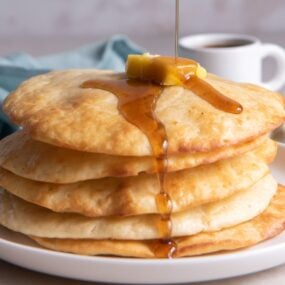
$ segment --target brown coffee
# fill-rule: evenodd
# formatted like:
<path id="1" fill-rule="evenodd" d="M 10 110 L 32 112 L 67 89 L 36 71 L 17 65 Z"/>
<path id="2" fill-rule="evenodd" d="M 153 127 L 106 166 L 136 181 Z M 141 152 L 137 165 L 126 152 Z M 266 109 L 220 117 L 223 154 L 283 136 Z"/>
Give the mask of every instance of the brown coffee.
<path id="1" fill-rule="evenodd" d="M 242 40 L 238 39 L 236 40 L 230 40 L 221 42 L 217 42 L 206 44 L 201 47 L 205 48 L 230 48 L 243 46 L 251 44 L 251 41 L 246 40 Z"/>

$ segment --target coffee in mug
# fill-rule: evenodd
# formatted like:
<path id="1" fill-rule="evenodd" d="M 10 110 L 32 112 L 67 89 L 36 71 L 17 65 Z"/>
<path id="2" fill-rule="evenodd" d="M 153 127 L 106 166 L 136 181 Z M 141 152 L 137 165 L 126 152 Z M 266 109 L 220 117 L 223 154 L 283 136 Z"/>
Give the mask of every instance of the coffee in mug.
<path id="1" fill-rule="evenodd" d="M 180 39 L 179 44 L 181 56 L 191 58 L 201 63 L 208 71 L 234 81 L 255 83 L 266 87 L 273 90 L 278 90 L 285 84 L 285 52 L 283 48 L 275 44 L 263 43 L 258 39 L 249 35 L 231 34 L 200 34 L 198 35 L 188 36 Z M 275 59 L 277 63 L 277 69 L 275 75 L 271 80 L 264 82 L 262 79 L 262 63 L 265 57 L 271 57 Z"/>

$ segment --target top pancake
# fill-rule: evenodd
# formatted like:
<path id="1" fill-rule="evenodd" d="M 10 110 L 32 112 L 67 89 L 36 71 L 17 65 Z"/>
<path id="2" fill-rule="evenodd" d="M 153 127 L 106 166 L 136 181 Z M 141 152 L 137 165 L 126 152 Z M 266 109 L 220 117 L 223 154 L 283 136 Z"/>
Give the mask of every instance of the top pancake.
<path id="1" fill-rule="evenodd" d="M 87 80 L 99 78 L 113 79 L 121 76 L 110 72 L 93 70 L 69 70 L 65 71 L 57 71 L 34 77 L 25 82 L 5 100 L 4 110 L 12 121 L 24 127 L 35 139 L 63 147 L 84 151 L 120 155 L 147 156 L 152 154 L 151 146 L 147 138 L 138 128 L 126 121 L 117 108 L 117 99 L 115 95 L 109 92 L 97 89 L 83 89 L 79 86 Z M 268 132 L 280 125 L 285 120 L 284 101 L 281 95 L 250 84 L 239 84 L 224 80 L 209 74 L 206 81 L 226 96 L 239 102 L 243 107 L 243 112 L 239 115 L 222 112 L 197 96 L 192 92 L 181 87 L 174 86 L 164 88 L 156 108 L 155 113 L 165 126 L 169 142 L 169 154 L 203 152 L 244 142 Z"/>

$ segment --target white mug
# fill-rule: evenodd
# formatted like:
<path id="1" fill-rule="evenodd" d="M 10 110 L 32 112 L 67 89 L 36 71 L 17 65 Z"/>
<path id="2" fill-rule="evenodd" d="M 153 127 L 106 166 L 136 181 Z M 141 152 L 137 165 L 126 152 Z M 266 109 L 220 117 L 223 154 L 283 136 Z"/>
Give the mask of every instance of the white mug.
<path id="1" fill-rule="evenodd" d="M 263 43 L 258 39 L 249 35 L 233 34 L 198 34 L 181 38 L 179 42 L 180 56 L 191 58 L 197 61 L 208 70 L 207 71 L 232 80 L 240 82 L 248 82 L 258 84 L 275 91 L 280 89 L 285 84 L 285 52 L 283 48 L 277 45 L 268 43 Z M 262 63 L 264 58 L 271 57 L 277 62 L 277 69 L 273 78 L 266 82 L 262 81 Z"/>

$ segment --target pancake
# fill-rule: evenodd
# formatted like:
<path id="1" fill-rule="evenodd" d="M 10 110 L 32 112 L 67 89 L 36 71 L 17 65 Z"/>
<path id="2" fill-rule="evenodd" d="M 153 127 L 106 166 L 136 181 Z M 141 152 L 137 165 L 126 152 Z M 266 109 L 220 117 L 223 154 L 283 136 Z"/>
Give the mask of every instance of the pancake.
<path id="1" fill-rule="evenodd" d="M 282 232 L 285 228 L 285 187 L 279 186 L 278 191 L 270 203 L 269 207 L 260 215 L 249 221 L 220 231 L 208 233 L 201 233 L 190 237 L 176 238 L 175 241 L 178 247 L 174 257 L 182 257 L 199 255 L 222 251 L 234 250 L 254 245 L 265 240 L 273 237 Z M 85 255 L 110 255 L 130 257 L 151 258 L 155 257 L 153 250 L 155 242 L 139 241 L 102 240 L 92 240 L 54 239 L 35 237 L 30 237 L 42 246 L 53 250 Z"/>
<path id="2" fill-rule="evenodd" d="M 20 177 L 0 167 L 0 185 L 9 192 L 27 201 L 50 209 L 57 212 L 73 212 L 92 217 L 100 216 L 119 215 L 135 215 L 153 213 L 158 213 L 155 197 L 159 190 L 159 182 L 156 175 L 142 174 L 138 176 L 125 178 L 107 178 L 95 180 L 91 180 L 69 184 L 57 184 L 38 182 Z M 173 212 L 179 212 L 193 207 L 199 205 L 223 199 L 237 192 L 246 190 L 263 177 L 270 171 L 267 166 L 263 161 L 262 157 L 263 153 L 259 153 L 261 158 L 256 156 L 253 152 L 249 152 L 240 156 L 210 164 L 197 167 L 192 169 L 169 173 L 165 179 L 165 188 L 171 197 L 173 205 Z"/>
<path id="3" fill-rule="evenodd" d="M 102 178 L 110 176 L 117 177 L 134 176 L 144 172 L 151 173 L 155 171 L 155 164 L 152 157 L 113 156 L 101 154 L 81 152 L 57 147 L 34 140 L 22 130 L 7 137 L 0 142 L 0 166 L 10 171 L 19 176 L 38 181 L 54 183 L 71 183 L 85 180 Z M 262 136 L 252 141 L 242 144 L 226 148 L 222 148 L 208 153 L 204 153 L 182 154 L 169 157 L 168 170 L 170 172 L 194 167 L 203 164 L 213 163 L 215 161 L 239 155 L 255 148 L 264 143 L 260 150 L 264 158 L 265 148 L 269 152 L 268 161 L 274 157 L 273 152 L 277 150 L 273 142 L 268 142 L 267 136 Z"/>
<path id="4" fill-rule="evenodd" d="M 276 141 L 267 139 L 267 141 L 260 146 L 254 149 L 253 151 L 256 156 L 262 159 L 265 163 L 270 164 L 272 163 L 277 155 L 278 147 L 278 145 Z"/>
<path id="5" fill-rule="evenodd" d="M 3 107 L 5 112 L 13 122 L 20 125 L 35 139 L 62 147 L 84 151 L 116 155 L 139 156 L 148 156 L 153 153 L 148 139 L 137 127 L 126 121 L 117 108 L 117 99 L 114 94 L 100 89 L 84 89 L 79 86 L 86 81 L 98 78 L 111 79 L 122 78 L 121 74 L 92 70 L 66 70 L 64 71 L 56 71 L 34 77 L 24 82 L 12 93 L 6 99 Z M 225 80 L 209 74 L 205 80 L 224 95 L 239 102 L 243 107 L 243 112 L 239 115 L 227 113 L 217 109 L 190 91 L 178 86 L 165 87 L 156 106 L 155 114 L 165 126 L 169 143 L 168 151 L 169 155 L 181 153 L 210 152 L 218 148 L 240 144 L 251 140 L 269 132 L 280 125 L 285 120 L 284 100 L 281 95 L 250 84 L 240 84 Z"/>
<path id="6" fill-rule="evenodd" d="M 4 226 L 12 230 L 28 235 L 50 238 L 95 239 L 117 239 L 142 240 L 162 238 L 161 233 L 157 227 L 161 219 L 160 215 L 143 215 L 127 217 L 89 218 L 77 214 L 55 213 L 47 209 L 26 202 L 10 194 L 5 191 L 1 191 L 0 198 L 1 207 L 0 210 L 0 223 Z M 276 182 L 271 175 L 267 175 L 246 191 L 239 192 L 223 200 L 197 207 L 181 212 L 172 214 L 172 223 L 173 229 L 171 237 L 195 235 L 200 232 L 217 231 L 223 228 L 233 226 L 251 219 L 259 214 L 266 209 L 269 204 L 271 199 L 276 192 L 277 186 Z"/>

